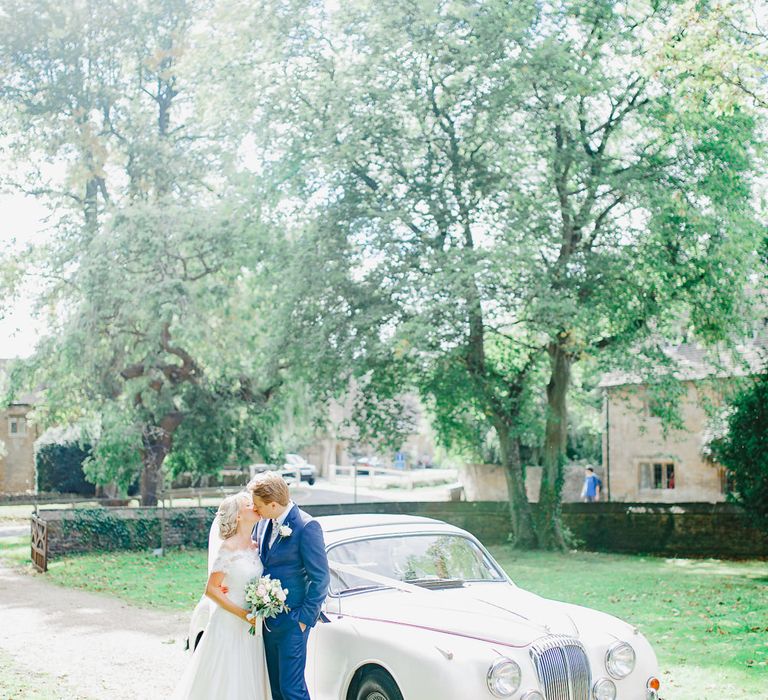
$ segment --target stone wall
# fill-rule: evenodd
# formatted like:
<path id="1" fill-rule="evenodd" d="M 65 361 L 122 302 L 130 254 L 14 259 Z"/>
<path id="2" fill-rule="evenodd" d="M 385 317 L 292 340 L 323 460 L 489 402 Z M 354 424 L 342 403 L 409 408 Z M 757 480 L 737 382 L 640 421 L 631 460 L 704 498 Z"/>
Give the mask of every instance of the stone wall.
<path id="1" fill-rule="evenodd" d="M 470 532 L 486 544 L 496 544 L 508 541 L 510 529 L 510 520 L 508 504 L 500 502 L 469 502 L 437 501 L 435 502 L 381 502 L 350 504 L 305 506 L 304 509 L 314 516 L 363 513 L 396 514 L 423 516 L 448 522 Z"/>
<path id="2" fill-rule="evenodd" d="M 689 557 L 747 558 L 768 557 L 768 534 L 752 528 L 743 511 L 734 503 L 688 503 L 682 504 L 624 503 L 611 502 L 607 503 L 576 503 L 563 505 L 563 521 L 582 544 L 582 548 L 595 551 Z"/>
<path id="3" fill-rule="evenodd" d="M 650 554 L 667 556 L 741 558 L 768 557 L 768 534 L 752 529 L 742 511 L 734 504 L 678 504 L 574 503 L 563 505 L 564 522 L 586 549 L 597 551 Z M 49 557 L 54 558 L 66 554 L 98 550 L 155 548 L 160 546 L 161 509 L 151 508 L 112 509 L 94 508 L 69 510 L 41 510 L 39 516 L 48 522 Z M 486 544 L 507 542 L 510 530 L 508 505 L 503 501 L 491 502 L 385 502 L 309 506 L 305 509 L 315 516 L 362 513 L 388 513 L 426 516 L 449 522 L 469 531 Z M 168 546 L 206 547 L 209 530 L 215 508 L 166 508 L 166 542 Z"/>
<path id="4" fill-rule="evenodd" d="M 48 552 L 51 559 L 64 555 L 91 551 L 159 548 L 161 543 L 161 508 L 87 508 L 83 509 L 41 510 L 38 515 L 48 523 Z M 388 513 L 426 516 L 450 522 L 471 532 L 484 542 L 494 544 L 506 541 L 509 533 L 509 513 L 505 503 L 431 502 L 420 503 L 396 502 L 392 503 L 376 502 L 355 504 L 306 506 L 305 510 L 315 516 L 358 513 Z M 209 530 L 216 509 L 212 507 L 166 509 L 165 525 L 167 546 L 207 547 Z"/>
<path id="5" fill-rule="evenodd" d="M 48 554 L 51 559 L 67 554 L 111 550 L 152 549 L 161 547 L 162 508 L 90 508 L 58 510 L 40 510 L 37 516 L 47 522 L 48 532 Z M 186 546 L 203 548 L 207 547 L 209 530 L 216 511 L 215 507 L 165 509 L 166 545 L 172 547 Z"/>

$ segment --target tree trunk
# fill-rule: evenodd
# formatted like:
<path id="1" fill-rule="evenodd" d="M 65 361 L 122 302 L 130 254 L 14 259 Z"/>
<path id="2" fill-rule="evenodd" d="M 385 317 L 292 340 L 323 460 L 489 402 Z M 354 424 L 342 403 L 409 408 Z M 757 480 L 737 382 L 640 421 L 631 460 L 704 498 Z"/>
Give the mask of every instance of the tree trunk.
<path id="1" fill-rule="evenodd" d="M 95 495 L 97 498 L 110 499 L 116 499 L 120 497 L 120 490 L 116 482 L 111 482 L 104 484 L 96 485 L 95 491 Z"/>
<path id="2" fill-rule="evenodd" d="M 156 506 L 158 502 L 158 494 L 160 483 L 162 463 L 158 464 L 154 458 L 142 450 L 142 455 L 143 467 L 140 479 L 141 502 L 142 506 Z"/>
<path id="3" fill-rule="evenodd" d="M 572 358 L 565 349 L 562 342 L 554 342 L 548 348 L 551 366 L 550 380 L 547 386 L 547 399 L 548 405 L 543 456 L 543 466 L 537 517 L 537 530 L 540 544 L 543 548 L 564 550 L 566 546 L 561 519 L 561 506 L 567 433 L 567 394 L 571 373 Z"/>
<path id="4" fill-rule="evenodd" d="M 173 434 L 183 419 L 183 414 L 179 412 L 171 412 L 161 420 L 159 425 L 148 424 L 144 426 L 142 441 L 143 445 L 141 452 L 143 467 L 140 479 L 141 500 L 142 506 L 156 506 L 158 501 L 158 492 L 162 484 L 162 469 L 165 458 L 171 452 Z"/>
<path id="5" fill-rule="evenodd" d="M 517 436 L 512 436 L 509 427 L 503 424 L 498 424 L 496 428 L 499 439 L 502 462 L 504 466 L 509 498 L 509 504 L 514 542 L 515 547 L 523 549 L 532 549 L 538 547 L 538 542 L 531 511 L 525 487 L 525 474 L 520 455 L 520 443 Z"/>
<path id="6" fill-rule="evenodd" d="M 145 432 L 143 441 L 144 445 L 141 454 L 143 466 L 140 479 L 141 502 L 143 506 L 156 506 L 158 502 L 158 493 L 161 489 L 162 473 L 162 466 L 165 458 L 170 450 L 169 440 L 163 439 L 155 434 L 159 429 L 155 426 L 148 426 Z"/>

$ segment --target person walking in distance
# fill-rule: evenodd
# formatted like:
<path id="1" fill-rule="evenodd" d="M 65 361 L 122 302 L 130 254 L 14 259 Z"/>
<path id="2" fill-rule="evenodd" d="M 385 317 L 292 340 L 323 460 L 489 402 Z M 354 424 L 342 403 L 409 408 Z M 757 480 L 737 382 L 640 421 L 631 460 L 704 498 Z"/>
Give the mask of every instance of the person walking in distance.
<path id="1" fill-rule="evenodd" d="M 600 479 L 591 467 L 587 467 L 585 471 L 585 476 L 584 483 L 581 494 L 582 499 L 586 502 L 596 502 L 600 500 L 600 495 L 602 484 Z"/>

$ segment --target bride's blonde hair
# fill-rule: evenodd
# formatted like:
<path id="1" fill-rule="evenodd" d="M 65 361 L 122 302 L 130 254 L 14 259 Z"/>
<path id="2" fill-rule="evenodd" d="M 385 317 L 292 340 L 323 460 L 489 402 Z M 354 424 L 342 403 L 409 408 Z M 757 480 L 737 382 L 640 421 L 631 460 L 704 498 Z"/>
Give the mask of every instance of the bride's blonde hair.
<path id="1" fill-rule="evenodd" d="M 235 494 L 228 496 L 223 500 L 218 509 L 217 514 L 219 518 L 219 532 L 222 539 L 226 539 L 234 535 L 237 529 L 237 517 L 243 504 L 250 500 L 250 494 L 246 491 L 242 491 Z"/>

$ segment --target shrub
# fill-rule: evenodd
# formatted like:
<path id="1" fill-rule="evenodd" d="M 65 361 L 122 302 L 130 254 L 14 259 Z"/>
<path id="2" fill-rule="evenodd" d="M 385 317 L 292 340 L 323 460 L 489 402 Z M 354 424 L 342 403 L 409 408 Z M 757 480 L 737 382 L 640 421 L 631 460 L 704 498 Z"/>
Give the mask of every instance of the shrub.
<path id="1" fill-rule="evenodd" d="M 734 491 L 729 498 L 741 504 L 752 517 L 758 527 L 768 530 L 768 375 L 762 377 L 731 402 L 731 412 L 728 418 L 726 435 L 713 441 L 711 447 L 712 455 L 734 475 Z"/>
<path id="2" fill-rule="evenodd" d="M 86 481 L 83 470 L 83 462 L 90 454 L 90 446 L 71 442 L 64 443 L 49 443 L 38 447 L 36 456 L 37 478 L 37 491 L 71 493 L 86 496 L 94 495 L 95 491 L 94 485 Z"/>

